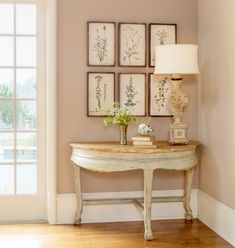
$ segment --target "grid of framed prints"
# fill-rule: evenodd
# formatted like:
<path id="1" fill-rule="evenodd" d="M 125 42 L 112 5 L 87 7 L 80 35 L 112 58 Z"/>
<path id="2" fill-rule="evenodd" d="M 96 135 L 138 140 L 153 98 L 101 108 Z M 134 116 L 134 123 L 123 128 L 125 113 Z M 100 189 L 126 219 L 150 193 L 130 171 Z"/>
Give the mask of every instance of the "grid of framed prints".
<path id="1" fill-rule="evenodd" d="M 92 21 L 87 23 L 87 59 L 88 57 L 87 65 L 93 67 L 112 67 L 116 66 L 116 59 L 120 68 L 126 67 L 131 68 L 143 68 L 147 66 L 147 54 L 148 56 L 148 67 L 154 67 L 155 61 L 155 53 L 154 49 L 155 45 L 174 44 L 177 42 L 177 24 L 172 24 L 150 23 L 148 26 L 148 54 L 147 51 L 147 24 L 143 23 L 132 23 L 124 22 L 118 23 L 118 45 L 116 45 L 116 28 L 117 26 L 115 22 L 96 22 Z M 147 81 L 146 73 L 136 73 L 132 72 L 118 73 L 118 79 L 116 84 L 115 72 L 99 72 L 87 72 L 87 115 L 90 117 L 100 117 L 107 116 L 109 108 L 111 109 L 115 101 L 119 101 L 121 106 L 125 106 L 131 108 L 133 115 L 140 116 L 172 116 L 168 103 L 169 95 L 171 91 L 171 85 L 170 80 L 167 76 L 158 76 L 150 73 Z M 118 49 L 118 54 L 116 51 L 116 46 Z"/>

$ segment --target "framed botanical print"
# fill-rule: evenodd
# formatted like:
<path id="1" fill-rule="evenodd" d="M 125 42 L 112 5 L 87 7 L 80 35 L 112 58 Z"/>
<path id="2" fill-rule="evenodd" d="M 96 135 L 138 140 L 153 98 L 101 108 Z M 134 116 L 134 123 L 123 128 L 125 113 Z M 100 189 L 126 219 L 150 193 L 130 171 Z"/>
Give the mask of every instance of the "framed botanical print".
<path id="1" fill-rule="evenodd" d="M 106 73 L 92 72 L 88 72 L 87 75 L 88 86 L 87 91 L 87 114 L 89 117 L 98 116 L 107 116 L 108 111 L 113 107 L 115 99 L 115 73 L 108 72 Z"/>
<path id="2" fill-rule="evenodd" d="M 88 66 L 115 66 L 115 25 L 117 25 L 113 22 L 89 22 L 87 23 L 88 43 Z"/>
<path id="3" fill-rule="evenodd" d="M 162 24 L 150 23 L 149 26 L 149 65 L 150 67 L 154 67 L 155 63 L 155 47 L 156 45 L 175 44 L 177 43 L 177 25 L 175 24 Z"/>
<path id="4" fill-rule="evenodd" d="M 145 67 L 146 65 L 146 24 L 140 23 L 119 23 L 119 66 L 132 67 Z"/>
<path id="5" fill-rule="evenodd" d="M 172 115 L 169 104 L 169 96 L 171 93 L 171 81 L 168 75 L 155 75 L 151 73 L 150 75 L 149 73 L 149 88 L 148 86 L 149 93 L 149 97 L 148 98 L 149 102 L 148 106 L 149 110 L 148 112 L 149 116 L 163 117 L 166 116 L 172 116 Z"/>
<path id="6" fill-rule="evenodd" d="M 119 88 L 118 86 L 119 92 L 119 101 L 121 106 L 125 107 L 130 108 L 131 111 L 133 115 L 140 116 L 146 116 L 146 74 L 142 73 L 120 73 L 119 76 Z"/>

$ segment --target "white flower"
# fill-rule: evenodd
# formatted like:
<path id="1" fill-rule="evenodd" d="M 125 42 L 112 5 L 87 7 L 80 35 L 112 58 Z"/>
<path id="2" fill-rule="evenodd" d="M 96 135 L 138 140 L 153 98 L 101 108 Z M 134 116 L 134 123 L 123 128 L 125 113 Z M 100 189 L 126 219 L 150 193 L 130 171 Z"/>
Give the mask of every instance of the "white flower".
<path id="1" fill-rule="evenodd" d="M 141 135 L 148 135 L 150 131 L 154 131 L 154 130 L 151 126 L 146 124 L 147 123 L 141 123 L 138 127 L 138 133 Z"/>

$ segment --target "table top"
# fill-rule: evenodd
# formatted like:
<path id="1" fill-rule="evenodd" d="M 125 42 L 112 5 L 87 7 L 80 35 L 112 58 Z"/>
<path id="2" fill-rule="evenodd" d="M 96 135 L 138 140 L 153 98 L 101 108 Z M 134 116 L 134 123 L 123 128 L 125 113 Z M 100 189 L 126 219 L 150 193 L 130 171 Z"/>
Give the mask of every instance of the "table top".
<path id="1" fill-rule="evenodd" d="M 186 145 L 171 145 L 166 141 L 157 141 L 156 144 L 156 148 L 154 147 L 143 147 L 133 146 L 131 141 L 126 145 L 121 145 L 117 142 L 84 142 L 70 143 L 70 146 L 74 149 L 84 150 L 93 152 L 97 152 L 122 153 L 154 153 L 175 152 L 180 152 L 193 150 L 197 149 L 197 147 L 201 144 L 197 141 L 191 141 Z"/>

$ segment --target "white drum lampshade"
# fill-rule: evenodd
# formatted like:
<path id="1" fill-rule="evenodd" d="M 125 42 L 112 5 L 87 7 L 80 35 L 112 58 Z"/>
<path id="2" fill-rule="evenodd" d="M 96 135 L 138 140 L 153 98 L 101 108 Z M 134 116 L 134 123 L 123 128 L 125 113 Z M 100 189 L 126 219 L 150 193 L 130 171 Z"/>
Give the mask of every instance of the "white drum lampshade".
<path id="1" fill-rule="evenodd" d="M 197 45 L 187 44 L 175 44 L 173 45 L 162 45 L 156 46 L 155 55 L 155 69 L 154 74 L 199 74 L 198 61 L 198 47 Z"/>

